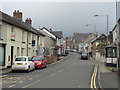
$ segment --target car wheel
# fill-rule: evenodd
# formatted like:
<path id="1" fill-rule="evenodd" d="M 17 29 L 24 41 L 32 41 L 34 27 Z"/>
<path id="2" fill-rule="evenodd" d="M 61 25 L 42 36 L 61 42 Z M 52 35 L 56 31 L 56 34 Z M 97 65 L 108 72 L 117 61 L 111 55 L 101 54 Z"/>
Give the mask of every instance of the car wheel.
<path id="1" fill-rule="evenodd" d="M 15 70 L 11 70 L 11 72 L 15 72 Z"/>
<path id="2" fill-rule="evenodd" d="M 43 68 L 47 68 L 47 64 L 46 66 Z"/>

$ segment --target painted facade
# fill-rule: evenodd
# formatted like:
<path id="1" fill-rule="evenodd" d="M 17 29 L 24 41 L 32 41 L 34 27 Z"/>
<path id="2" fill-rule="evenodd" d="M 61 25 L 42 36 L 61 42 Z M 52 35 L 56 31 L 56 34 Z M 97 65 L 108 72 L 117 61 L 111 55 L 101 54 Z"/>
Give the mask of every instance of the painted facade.
<path id="1" fill-rule="evenodd" d="M 40 31 L 38 34 L 38 31 L 31 26 L 26 23 L 22 21 L 17 19 L 18 18 L 13 17 L 1 12 L 2 14 L 2 22 L 0 26 L 0 46 L 1 50 L 0 48 L 1 59 L 1 63 L 0 67 L 1 66 L 4 68 L 11 67 L 11 66 L 14 61 L 16 57 L 21 56 L 33 56 L 37 55 L 38 51 L 38 46 L 39 48 L 41 44 L 43 47 L 43 44 L 42 44 L 44 39 L 43 38 L 44 35 L 40 34 Z M 19 14 L 19 11 L 18 12 Z"/>

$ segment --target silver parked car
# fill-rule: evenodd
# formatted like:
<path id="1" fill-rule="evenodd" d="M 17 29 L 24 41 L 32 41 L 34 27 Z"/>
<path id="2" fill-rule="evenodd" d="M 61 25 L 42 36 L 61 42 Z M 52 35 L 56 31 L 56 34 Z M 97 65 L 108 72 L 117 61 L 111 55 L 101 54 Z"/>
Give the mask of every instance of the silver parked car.
<path id="1" fill-rule="evenodd" d="M 35 67 L 34 63 L 31 59 L 31 57 L 17 57 L 13 63 L 12 67 L 12 71 L 17 70 L 27 70 L 28 72 L 35 69 Z"/>

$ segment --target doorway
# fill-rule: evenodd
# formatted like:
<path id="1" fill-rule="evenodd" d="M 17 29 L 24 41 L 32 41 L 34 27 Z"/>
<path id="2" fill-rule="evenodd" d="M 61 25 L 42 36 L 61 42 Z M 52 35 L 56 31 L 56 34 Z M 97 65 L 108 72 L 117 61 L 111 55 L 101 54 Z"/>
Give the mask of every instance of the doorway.
<path id="1" fill-rule="evenodd" d="M 13 56 L 14 46 L 11 46 L 11 65 L 12 67 L 13 60 Z"/>
<path id="2" fill-rule="evenodd" d="M 0 66 L 5 66 L 5 45 L 1 44 L 3 45 L 0 44 Z"/>

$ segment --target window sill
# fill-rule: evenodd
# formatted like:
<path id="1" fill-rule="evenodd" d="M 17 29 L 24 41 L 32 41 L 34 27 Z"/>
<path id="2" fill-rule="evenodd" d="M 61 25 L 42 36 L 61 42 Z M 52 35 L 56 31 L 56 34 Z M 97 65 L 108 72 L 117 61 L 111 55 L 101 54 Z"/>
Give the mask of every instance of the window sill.
<path id="1" fill-rule="evenodd" d="M 15 41 L 15 39 L 11 39 L 11 41 Z"/>
<path id="2" fill-rule="evenodd" d="M 1 40 L 3 41 L 5 39 L 1 38 L 0 39 Z"/>
<path id="3" fill-rule="evenodd" d="M 26 42 L 21 42 L 24 43 Z"/>

